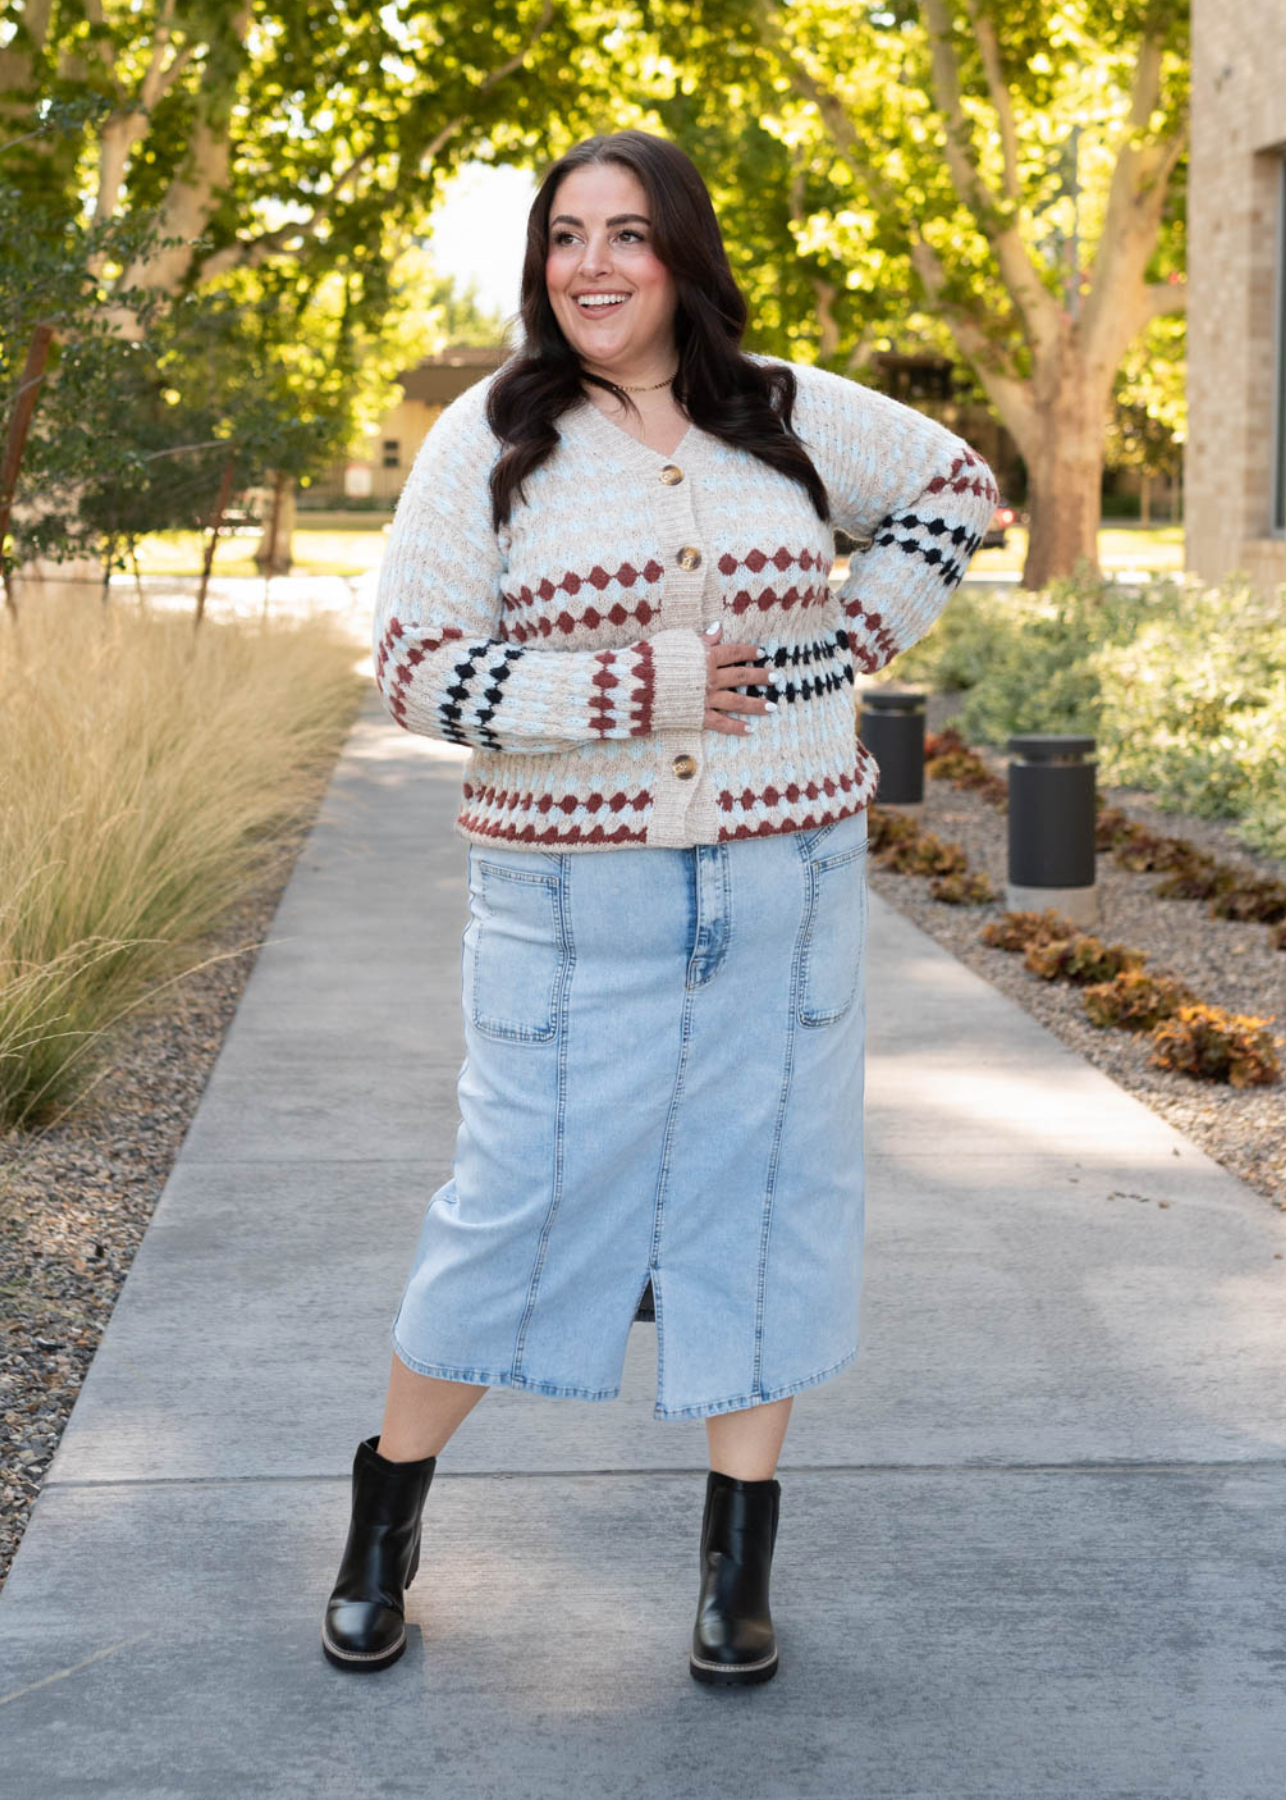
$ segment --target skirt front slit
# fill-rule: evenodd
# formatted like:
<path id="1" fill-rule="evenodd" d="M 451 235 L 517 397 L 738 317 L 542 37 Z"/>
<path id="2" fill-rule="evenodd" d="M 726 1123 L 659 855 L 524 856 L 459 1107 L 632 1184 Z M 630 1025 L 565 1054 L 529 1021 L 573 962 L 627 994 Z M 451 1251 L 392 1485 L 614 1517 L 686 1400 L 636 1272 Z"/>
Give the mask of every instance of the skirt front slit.
<path id="1" fill-rule="evenodd" d="M 837 1374 L 857 1357 L 864 1203 L 862 1110 L 865 1036 L 866 812 L 816 829 L 686 848 L 620 849 L 579 853 L 469 845 L 469 919 L 462 938 L 461 991 L 466 1054 L 456 1086 L 460 1112 L 451 1176 L 430 1198 L 392 1332 L 397 1355 L 419 1373 L 570 1398 L 607 1399 L 619 1394 L 629 1330 L 649 1278 L 654 1292 L 658 1342 L 655 1417 L 696 1418 L 771 1401 Z"/>

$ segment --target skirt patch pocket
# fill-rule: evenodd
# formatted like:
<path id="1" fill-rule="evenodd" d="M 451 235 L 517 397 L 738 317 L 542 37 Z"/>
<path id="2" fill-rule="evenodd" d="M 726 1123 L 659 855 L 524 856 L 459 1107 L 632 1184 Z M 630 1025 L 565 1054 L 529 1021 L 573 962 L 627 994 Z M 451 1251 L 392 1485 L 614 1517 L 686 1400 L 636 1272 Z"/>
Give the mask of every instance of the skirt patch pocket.
<path id="1" fill-rule="evenodd" d="M 868 902 L 866 855 L 865 835 L 860 842 L 808 863 L 809 909 L 804 935 L 798 1015 L 801 1025 L 817 1027 L 834 1024 L 848 1013 L 859 990 L 866 941 Z"/>
<path id="2" fill-rule="evenodd" d="M 528 866 L 510 866 L 478 856 L 470 856 L 471 919 L 465 934 L 465 986 L 469 1014 L 478 1031 L 491 1038 L 540 1044 L 556 1037 L 559 985 L 571 953 L 561 918 L 559 875 Z"/>

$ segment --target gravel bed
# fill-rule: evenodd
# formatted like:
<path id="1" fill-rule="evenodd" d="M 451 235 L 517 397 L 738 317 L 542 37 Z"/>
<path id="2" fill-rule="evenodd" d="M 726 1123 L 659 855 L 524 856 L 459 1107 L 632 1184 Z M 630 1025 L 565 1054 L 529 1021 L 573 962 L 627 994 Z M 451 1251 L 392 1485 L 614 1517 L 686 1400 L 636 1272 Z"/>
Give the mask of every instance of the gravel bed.
<path id="1" fill-rule="evenodd" d="M 318 771 L 312 806 L 283 839 L 279 858 L 261 887 L 226 917 L 219 931 L 193 957 L 225 956 L 170 987 L 156 1008 L 138 1014 L 114 1037 L 110 1065 L 75 1113 L 53 1128 L 0 1138 L 0 1587 L 4 1580 L 77 1394 L 197 1106 L 294 864 L 321 803 L 333 763 Z"/>
<path id="2" fill-rule="evenodd" d="M 1004 812 L 944 781 L 928 780 L 921 826 L 963 846 L 971 869 L 985 870 L 999 899 L 990 906 L 953 906 L 931 899 L 927 878 L 889 873 L 871 864 L 871 888 L 969 967 L 1024 1007 L 1055 1035 L 1197 1143 L 1208 1154 L 1286 1211 L 1286 1078 L 1274 1086 L 1242 1090 L 1149 1066 L 1147 1035 L 1092 1026 L 1083 1010 L 1080 991 L 1070 983 L 1046 981 L 1025 969 L 1022 956 L 990 948 L 979 941 L 983 924 L 1002 915 L 1007 871 L 1007 819 Z M 1274 1034 L 1286 1039 L 1286 952 L 1272 948 L 1268 926 L 1210 918 L 1205 902 L 1158 899 L 1150 890 L 1160 875 L 1123 871 L 1107 853 L 1096 862 L 1103 915 L 1094 935 L 1146 951 L 1149 972 L 1173 972 L 1188 983 L 1204 1003 L 1275 1020 Z M 1184 836 L 1224 860 L 1264 874 L 1283 875 L 1282 865 L 1245 849 L 1221 823 L 1159 810 L 1145 794 L 1104 785 L 1102 798 L 1139 822 L 1168 835 Z M 949 696 L 937 696 L 928 713 L 935 730 L 950 716 Z M 1004 773 L 1005 758 L 980 746 L 979 753 L 997 773 Z"/>

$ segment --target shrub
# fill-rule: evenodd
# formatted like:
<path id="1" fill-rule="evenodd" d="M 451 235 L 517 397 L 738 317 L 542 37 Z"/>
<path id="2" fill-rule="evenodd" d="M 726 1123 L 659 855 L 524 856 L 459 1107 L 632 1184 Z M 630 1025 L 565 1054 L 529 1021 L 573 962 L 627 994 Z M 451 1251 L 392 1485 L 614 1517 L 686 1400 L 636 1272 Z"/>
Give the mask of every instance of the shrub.
<path id="1" fill-rule="evenodd" d="M 964 870 L 967 865 L 966 854 L 959 845 L 942 841 L 933 833 L 923 831 L 916 819 L 909 815 L 893 813 L 873 807 L 868 817 L 868 841 L 870 852 L 881 867 L 895 873 L 910 873 L 926 875 L 945 875 Z"/>
<path id="2" fill-rule="evenodd" d="M 1083 992 L 1083 1005 L 1091 1021 L 1100 1028 L 1114 1027 L 1137 1032 L 1151 1029 L 1162 1020 L 1174 1016 L 1183 1006 L 1195 1004 L 1195 996 L 1184 984 L 1169 976 L 1132 969 L 1117 975 L 1109 981 L 1088 986 Z"/>
<path id="3" fill-rule="evenodd" d="M 932 897 L 947 904 L 966 905 L 978 905 L 991 903 L 995 897 L 991 882 L 984 872 L 967 873 L 957 871 L 949 874 L 937 877 L 930 881 L 930 893 Z"/>
<path id="4" fill-rule="evenodd" d="M 1143 952 L 1120 945 L 1106 945 L 1092 935 L 1076 932 L 1071 937 L 1028 945 L 1024 960 L 1026 967 L 1046 980 L 1064 979 L 1078 985 L 1107 982 L 1120 974 L 1140 967 L 1147 959 Z"/>
<path id="5" fill-rule="evenodd" d="M 1230 1013 L 1221 1008 L 1199 1005 L 1183 1006 L 1176 1016 L 1159 1022 L 1150 1035 L 1154 1048 L 1150 1060 L 1158 1068 L 1177 1070 L 1202 1079 L 1225 1081 L 1238 1088 L 1273 1084 L 1280 1078 L 1277 1044 L 1269 1030 L 1272 1020 Z"/>
<path id="6" fill-rule="evenodd" d="M 275 867 L 352 717 L 360 692 L 355 647 L 328 622 L 205 624 L 197 636 L 187 615 L 149 616 L 79 598 L 43 601 L 14 628 L 0 630 L 0 1093 L 0 1126 L 41 1122 L 75 1094 L 101 1049 L 107 1028 L 152 992 L 200 962 L 202 938 Z"/>
<path id="7" fill-rule="evenodd" d="M 1158 897 L 1172 899 L 1209 900 L 1227 886 L 1233 878 L 1225 866 L 1206 853 L 1196 852 L 1193 856 L 1176 868 L 1173 873 L 1154 885 L 1152 892 Z"/>
<path id="8" fill-rule="evenodd" d="M 1101 775 L 1107 781 L 1147 788 L 1165 805 L 1205 816 L 1235 818 L 1243 841 L 1271 854 L 1286 855 L 1286 798 L 1279 776 L 1286 749 L 1286 625 L 1279 604 L 1232 578 L 1213 589 L 1189 579 L 1157 581 L 1137 591 L 1090 579 L 1054 583 L 1042 594 L 1008 590 L 958 595 L 927 635 L 899 660 L 899 672 L 944 688 L 966 688 L 959 716 L 967 737 L 1000 746 L 1012 732 L 1028 730 L 1091 732 L 1097 739 Z"/>
<path id="9" fill-rule="evenodd" d="M 987 922 L 980 935 L 984 943 L 1008 952 L 1026 950 L 1029 945 L 1047 943 L 1075 935 L 1076 927 L 1049 908 L 1042 912 L 1030 911 L 1008 911 L 998 920 Z"/>
<path id="10" fill-rule="evenodd" d="M 868 809 L 868 847 L 870 855 L 875 855 L 896 845 L 912 842 L 919 836 L 920 828 L 914 817 L 882 808 L 872 804 Z"/>
<path id="11" fill-rule="evenodd" d="M 893 872 L 927 875 L 946 875 L 965 870 L 968 858 L 960 845 L 941 841 L 936 834 L 917 830 L 915 836 L 897 840 L 878 852 L 877 859 L 881 866 Z"/>
<path id="12" fill-rule="evenodd" d="M 991 804 L 1008 807 L 1008 783 L 991 772 L 981 757 L 970 747 L 955 728 L 948 727 L 939 733 L 927 735 L 925 743 L 925 772 L 930 778 L 947 780 L 963 791 L 975 792 Z"/>
<path id="13" fill-rule="evenodd" d="M 1265 923 L 1275 925 L 1286 921 L 1286 883 L 1272 878 L 1244 878 L 1219 888 L 1212 897 L 1209 909 L 1211 916 L 1233 920 Z"/>

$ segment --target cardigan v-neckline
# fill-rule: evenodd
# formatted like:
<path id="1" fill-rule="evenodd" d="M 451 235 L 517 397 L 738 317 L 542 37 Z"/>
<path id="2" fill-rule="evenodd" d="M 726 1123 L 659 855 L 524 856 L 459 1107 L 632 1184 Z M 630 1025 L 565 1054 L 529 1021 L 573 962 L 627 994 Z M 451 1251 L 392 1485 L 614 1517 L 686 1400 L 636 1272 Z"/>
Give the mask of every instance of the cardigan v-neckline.
<path id="1" fill-rule="evenodd" d="M 609 454 L 623 446 L 627 455 L 631 454 L 638 465 L 653 471 L 660 465 L 672 462 L 683 453 L 691 453 L 699 428 L 691 421 L 675 449 L 669 452 L 658 451 L 647 445 L 614 422 L 591 400 L 585 397 L 580 408 L 573 409 L 572 418 L 585 417 L 585 427 Z"/>

